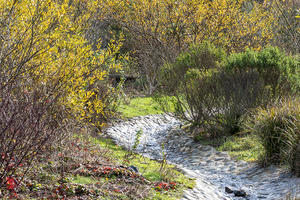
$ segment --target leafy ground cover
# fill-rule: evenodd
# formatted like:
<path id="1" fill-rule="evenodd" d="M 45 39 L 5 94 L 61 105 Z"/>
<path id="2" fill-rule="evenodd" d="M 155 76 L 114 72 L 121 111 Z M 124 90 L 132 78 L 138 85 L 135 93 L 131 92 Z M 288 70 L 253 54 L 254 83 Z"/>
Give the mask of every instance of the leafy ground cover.
<path id="1" fill-rule="evenodd" d="M 159 162 L 151 160 L 124 150 L 120 147 L 114 144 L 111 140 L 100 137 L 96 138 L 85 135 L 76 135 L 65 141 L 63 146 L 59 147 L 46 156 L 45 155 L 37 157 L 26 175 L 23 176 L 25 168 L 19 166 L 15 177 L 10 177 L 6 184 L 6 188 L 0 190 L 0 195 L 1 199 L 8 199 L 12 198 L 17 199 L 176 199 L 180 197 L 184 189 L 192 188 L 194 184 L 193 180 L 187 178 L 181 173 L 174 169 L 174 166 L 168 165 L 162 166 Z M 133 166 L 137 168 L 138 172 L 129 166 Z"/>
<path id="2" fill-rule="evenodd" d="M 121 147 L 114 144 L 112 140 L 103 138 L 101 139 L 90 138 L 92 143 L 98 144 L 104 148 L 112 149 L 111 154 L 111 158 L 116 162 L 122 161 L 122 164 L 126 166 L 133 166 L 137 167 L 139 171 L 143 176 L 147 180 L 154 183 L 155 187 L 150 199 L 178 199 L 182 194 L 183 190 L 189 188 L 193 188 L 194 184 L 195 184 L 193 180 L 184 176 L 181 172 L 177 171 L 175 166 L 166 164 L 163 162 L 153 160 L 131 152 L 126 151 Z M 169 187 L 173 188 L 174 183 L 178 185 L 175 190 L 170 190 Z"/>

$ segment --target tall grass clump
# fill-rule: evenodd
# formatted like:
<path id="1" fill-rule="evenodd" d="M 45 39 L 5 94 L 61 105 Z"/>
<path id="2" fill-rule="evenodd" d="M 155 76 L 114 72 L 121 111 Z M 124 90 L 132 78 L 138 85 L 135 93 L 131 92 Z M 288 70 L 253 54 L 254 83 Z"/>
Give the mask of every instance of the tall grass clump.
<path id="1" fill-rule="evenodd" d="M 260 108 L 256 110 L 254 114 L 249 117 L 248 121 L 245 123 L 251 132 L 258 135 L 264 148 L 265 152 L 263 158 L 263 162 L 265 165 L 272 164 L 277 164 L 288 165 L 296 174 L 300 175 L 300 148 L 299 150 L 300 142 L 300 98 L 295 98 L 293 99 L 286 99 L 279 102 L 265 109 Z"/>

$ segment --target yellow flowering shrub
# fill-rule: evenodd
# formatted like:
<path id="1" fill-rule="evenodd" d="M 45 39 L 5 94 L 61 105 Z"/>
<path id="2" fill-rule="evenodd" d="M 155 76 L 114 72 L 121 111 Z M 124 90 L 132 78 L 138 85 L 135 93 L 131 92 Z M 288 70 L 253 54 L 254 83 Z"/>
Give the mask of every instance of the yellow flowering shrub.
<path id="1" fill-rule="evenodd" d="M 1 67 L 3 67 L 1 74 L 5 75 L 6 79 L 3 79 L 1 85 L 5 85 L 12 80 L 16 82 L 27 82 L 30 78 L 31 84 L 24 84 L 27 90 L 31 90 L 36 86 L 44 86 L 46 93 L 56 98 L 56 100 L 78 120 L 90 123 L 98 127 L 102 127 L 104 120 L 114 112 L 112 108 L 117 103 L 115 94 L 117 91 L 109 87 L 107 80 L 110 71 L 118 71 L 123 67 L 119 60 L 127 58 L 119 58 L 116 62 L 115 55 L 119 50 L 122 45 L 122 36 L 117 39 L 111 39 L 109 46 L 105 49 L 101 49 L 101 41 L 99 40 L 95 50 L 85 37 L 85 33 L 89 28 L 89 22 L 101 4 L 101 1 L 78 0 L 71 1 L 67 0 L 1 0 L 0 7 L 1 37 L 0 41 L 1 47 Z"/>
<path id="2" fill-rule="evenodd" d="M 272 13 L 272 2 L 267 0 L 263 3 L 259 3 L 255 1 L 243 0 L 239 1 L 233 0 L 220 0 L 216 1 L 204 0 L 186 0 L 182 1 L 172 0 L 115 0 L 106 2 L 106 6 L 109 7 L 113 17 L 118 19 L 120 23 L 124 23 L 126 27 L 136 31 L 142 37 L 148 36 L 158 38 L 160 42 L 176 45 L 176 47 L 180 49 L 187 46 L 186 44 L 201 42 L 207 40 L 226 47 L 230 51 L 242 51 L 248 47 L 252 47 L 259 49 L 266 44 L 268 44 L 273 37 L 272 30 L 276 22 Z"/>

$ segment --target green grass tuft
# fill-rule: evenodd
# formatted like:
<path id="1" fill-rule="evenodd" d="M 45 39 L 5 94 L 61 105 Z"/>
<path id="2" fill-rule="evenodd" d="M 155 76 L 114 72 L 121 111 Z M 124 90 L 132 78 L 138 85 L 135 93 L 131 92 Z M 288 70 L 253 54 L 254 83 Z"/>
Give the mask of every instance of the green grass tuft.
<path id="1" fill-rule="evenodd" d="M 230 156 L 237 158 L 238 160 L 242 160 L 251 162 L 258 161 L 261 157 L 263 154 L 264 150 L 262 145 L 259 140 L 259 136 L 251 134 L 253 135 L 238 136 L 234 136 L 227 138 L 225 142 L 220 146 L 216 150 L 222 151 L 226 151 L 228 152 Z"/>
<path id="2" fill-rule="evenodd" d="M 223 151 L 228 152 L 230 156 L 235 158 L 239 160 L 243 160 L 249 162 L 254 162 L 259 160 L 263 154 L 264 153 L 264 149 L 257 135 L 251 134 L 238 135 L 238 134 L 231 136 L 226 136 L 215 138 L 207 137 L 203 136 L 202 137 L 200 133 L 199 135 L 195 136 L 195 140 L 200 143 L 204 145 L 209 145 L 214 147 L 219 151 Z"/>
<path id="3" fill-rule="evenodd" d="M 280 164 L 287 165 L 300 176 L 300 161 L 299 163 L 300 153 L 300 98 L 287 98 L 280 101 L 268 107 L 267 109 L 263 108 L 259 108 L 254 111 L 248 118 L 245 125 L 249 128 L 248 132 L 253 132 L 259 136 L 263 146 L 265 150 L 264 160 L 264 164 Z"/>
<path id="4" fill-rule="evenodd" d="M 157 102 L 151 97 L 135 97 L 137 98 L 132 98 L 129 103 L 122 102 L 119 107 L 118 111 L 126 118 L 130 118 L 140 116 L 150 115 L 161 114 L 165 112 L 161 109 L 161 108 L 158 102 Z M 170 105 L 170 112 L 174 112 L 174 106 L 171 106 L 171 103 Z"/>
<path id="5" fill-rule="evenodd" d="M 98 182 L 99 182 L 99 181 L 91 177 L 87 177 L 78 175 L 76 176 L 74 176 L 72 182 L 72 183 L 81 184 L 94 184 Z"/>
<path id="6" fill-rule="evenodd" d="M 139 97 L 131 99 L 129 104 L 127 104 L 123 102 L 121 104 L 118 111 L 122 113 L 125 118 L 130 118 L 134 117 L 147 115 L 162 114 L 163 112 L 159 107 L 159 106 L 156 102 L 155 103 L 151 97 Z"/>

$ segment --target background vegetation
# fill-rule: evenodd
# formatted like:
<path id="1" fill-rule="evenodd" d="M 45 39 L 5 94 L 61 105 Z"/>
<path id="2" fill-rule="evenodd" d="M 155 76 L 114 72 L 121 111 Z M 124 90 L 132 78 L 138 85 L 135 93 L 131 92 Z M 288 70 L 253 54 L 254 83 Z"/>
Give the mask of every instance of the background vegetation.
<path id="1" fill-rule="evenodd" d="M 61 152 L 74 147 L 76 140 L 73 136 L 76 130 L 87 129 L 87 135 L 101 132 L 103 126 L 111 120 L 117 118 L 119 110 L 129 117 L 145 113 L 153 114 L 172 111 L 176 117 L 187 121 L 198 138 L 224 136 L 226 140 L 236 134 L 258 138 L 268 158 L 265 163 L 276 163 L 289 165 L 292 170 L 299 174 L 299 129 L 299 114 L 298 110 L 300 85 L 299 49 L 299 5 L 296 0 L 279 1 L 227 0 L 216 1 L 204 0 L 167 1 L 157 0 L 150 1 L 144 0 L 100 0 L 94 1 L 80 0 L 0 0 L 0 197 L 16 197 L 21 190 L 32 192 L 32 196 L 47 195 L 40 190 L 39 182 L 48 181 L 52 175 L 60 173 L 60 180 L 54 180 L 53 184 L 59 183 L 55 194 L 57 198 L 68 195 L 69 190 L 64 183 L 65 174 L 72 174 L 74 169 L 69 169 L 61 162 L 70 159 L 61 156 Z M 119 106 L 124 96 L 138 95 L 155 95 L 156 104 L 144 98 L 145 105 L 139 104 L 141 111 L 126 111 L 125 101 Z M 49 167 L 45 180 L 36 180 L 32 166 L 44 168 Z M 174 189 L 169 179 L 161 179 L 165 183 L 157 186 Z M 129 191 L 122 198 L 135 198 L 138 192 Z M 85 189 L 78 186 L 76 194 L 86 195 Z M 100 193 L 90 195 L 107 195 L 102 192 L 112 188 L 102 188 Z M 54 166 L 48 167 L 48 159 L 55 161 Z M 164 195 L 160 187 L 152 190 Z M 68 143 L 72 146 L 64 147 L 58 144 Z M 182 180 L 180 188 L 188 187 Z M 147 177 L 151 183 L 159 180 Z M 140 99 L 130 102 L 135 106 Z M 145 197 L 151 197 L 151 191 Z M 128 85 L 129 76 L 132 80 Z M 82 179 L 76 176 L 78 182 Z M 53 190 L 48 188 L 43 192 Z M 105 159 L 98 162 L 103 164 Z"/>

